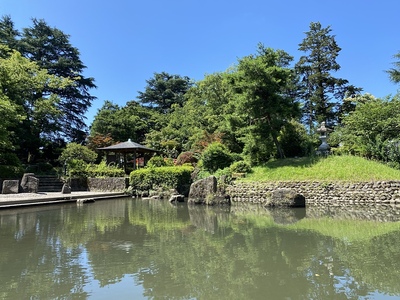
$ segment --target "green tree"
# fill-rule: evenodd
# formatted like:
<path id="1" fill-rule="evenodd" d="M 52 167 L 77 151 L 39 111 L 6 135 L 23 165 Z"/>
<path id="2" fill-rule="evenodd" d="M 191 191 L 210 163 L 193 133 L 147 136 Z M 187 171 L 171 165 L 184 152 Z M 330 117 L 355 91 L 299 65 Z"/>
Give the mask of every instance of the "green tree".
<path id="1" fill-rule="evenodd" d="M 60 111 L 60 121 L 61 127 L 57 130 L 68 139 L 82 143 L 83 133 L 86 129 L 85 119 L 84 115 L 91 104 L 95 97 L 89 94 L 89 90 L 95 88 L 94 79 L 86 77 L 82 74 L 86 67 L 81 60 L 79 50 L 71 45 L 68 35 L 56 28 L 51 27 L 43 20 L 32 19 L 33 24 L 32 27 L 23 29 L 21 38 L 19 42 L 22 54 L 33 61 L 37 62 L 40 67 L 46 69 L 50 74 L 71 79 L 74 84 L 62 89 L 46 89 L 36 97 L 42 97 L 52 93 L 58 93 L 60 100 L 57 106 Z"/>
<path id="2" fill-rule="evenodd" d="M 10 138 L 11 133 L 9 129 L 12 126 L 17 126 L 23 119 L 21 107 L 14 101 L 15 97 L 22 97 L 19 94 L 23 92 L 20 88 L 19 82 L 15 76 L 19 66 L 19 64 L 15 64 L 14 60 L 18 60 L 20 57 L 17 52 L 14 52 L 11 57 L 7 57 L 7 55 L 10 51 L 7 47 L 0 45 L 0 115 L 2 116 L 2 120 L 0 123 L 0 150 L 3 151 L 8 148 L 13 148 Z M 27 83 L 24 79 L 22 83 Z M 20 75 L 26 75 L 26 73 Z"/>
<path id="3" fill-rule="evenodd" d="M 204 169 L 214 174 L 218 169 L 223 169 L 230 166 L 233 161 L 232 156 L 228 148 L 224 145 L 218 142 L 214 142 L 209 145 L 203 152 L 201 158 L 202 164 Z"/>
<path id="4" fill-rule="evenodd" d="M 19 31 L 14 27 L 14 23 L 11 18 L 10 16 L 3 16 L 0 20 L 0 43 L 6 45 L 10 48 L 13 49 L 18 50 L 18 42 L 17 37 L 21 36 L 20 35 Z"/>
<path id="5" fill-rule="evenodd" d="M 138 103 L 134 101 L 127 102 L 126 106 L 122 107 L 109 101 L 105 101 L 103 108 L 99 109 L 92 123 L 90 131 L 90 136 L 93 137 L 97 135 L 110 136 L 113 140 L 122 142 L 131 139 L 136 142 L 141 143 L 145 141 L 145 136 L 150 130 L 156 126 L 157 120 L 154 113 L 148 108 L 142 106 Z"/>
<path id="6" fill-rule="evenodd" d="M 301 56 L 295 67 L 296 71 L 300 76 L 300 89 L 303 100 L 303 113 L 305 121 L 308 125 L 311 131 L 316 122 L 320 123 L 324 120 L 328 124 L 335 123 L 342 100 L 349 89 L 353 91 L 361 91 L 359 89 L 349 85 L 347 80 L 332 76 L 332 72 L 338 71 L 340 67 L 336 60 L 341 49 L 336 42 L 335 36 L 331 34 L 331 30 L 330 26 L 323 28 L 319 22 L 310 22 L 310 30 L 306 32 L 306 36 L 303 41 L 299 44 L 299 50 L 304 52 L 308 55 Z"/>
<path id="7" fill-rule="evenodd" d="M 95 97 L 89 94 L 90 89 L 95 88 L 94 79 L 83 76 L 83 72 L 86 67 L 81 61 L 79 50 L 71 45 L 69 40 L 69 36 L 58 29 L 51 27 L 43 20 L 32 19 L 33 26 L 27 28 L 23 28 L 21 32 L 15 29 L 12 21 L 9 16 L 4 16 L 0 21 L 0 42 L 22 53 L 23 56 L 37 63 L 40 68 L 47 70 L 49 74 L 70 79 L 75 84 L 62 87 L 64 88 L 47 86 L 39 92 L 32 94 L 33 98 L 42 99 L 49 97 L 52 93 L 59 95 L 59 100 L 57 104 L 57 108 L 60 113 L 58 117 L 58 127 L 54 127 L 51 131 L 42 134 L 43 139 L 46 135 L 50 138 L 61 136 L 69 140 L 74 140 L 80 142 L 84 141 L 86 128 L 85 119 L 84 115 L 91 104 Z"/>
<path id="8" fill-rule="evenodd" d="M 38 152 L 38 147 L 41 134 L 46 134 L 53 131 L 57 127 L 60 113 L 57 107 L 59 99 L 57 94 L 52 93 L 44 97 L 36 97 L 35 94 L 41 94 L 44 89 L 60 89 L 65 88 L 72 83 L 70 80 L 50 74 L 45 69 L 41 69 L 37 64 L 21 56 L 20 52 L 11 51 L 3 45 L 0 50 L 2 54 L 0 60 L 0 71 L 1 87 L 0 96 L 4 105 L 3 109 L 8 109 L 8 114 L 3 115 L 3 126 L 7 129 L 11 144 L 28 153 L 28 162 L 34 154 Z"/>
<path id="9" fill-rule="evenodd" d="M 184 95 L 192 85 L 190 78 L 186 76 L 174 75 L 169 74 L 165 72 L 160 73 L 154 73 L 154 77 L 146 81 L 147 84 L 144 92 L 139 91 L 138 98 L 141 104 L 146 105 L 160 112 L 165 113 L 169 111 L 173 104 L 177 104 L 183 106 L 185 99 Z"/>
<path id="10" fill-rule="evenodd" d="M 337 128 L 331 137 L 333 143 L 341 145 L 340 150 L 369 158 L 373 158 L 385 161 L 391 161 L 395 160 L 399 163 L 400 151 L 399 147 L 400 141 L 398 133 L 400 128 L 400 94 L 392 98 L 380 99 L 376 98 L 368 94 L 356 98 L 357 103 L 354 111 L 343 118 L 342 125 Z"/>
<path id="11" fill-rule="evenodd" d="M 231 103 L 235 96 L 234 89 L 231 83 L 231 75 L 232 69 L 225 72 L 216 73 L 207 75 L 203 79 L 199 81 L 188 91 L 187 96 L 188 99 L 184 106 L 185 114 L 189 120 L 197 120 L 197 125 L 192 125 L 199 129 L 196 134 L 191 135 L 191 140 L 192 150 L 201 150 L 207 146 L 207 143 L 220 139 L 232 152 L 241 153 L 243 148 L 243 143 L 239 141 L 236 133 L 237 129 L 232 121 L 234 112 L 234 107 Z"/>
<path id="12" fill-rule="evenodd" d="M 237 72 L 232 74 L 232 82 L 237 95 L 234 101 L 236 121 L 243 122 L 242 127 L 243 141 L 245 145 L 245 154 L 252 156 L 263 148 L 264 161 L 268 160 L 271 148 L 268 144 L 273 143 L 278 157 L 283 158 L 284 154 L 278 139 L 279 132 L 284 124 L 298 113 L 298 105 L 289 91 L 292 85 L 294 78 L 294 72 L 289 66 L 292 57 L 282 50 L 274 50 L 259 44 L 257 55 L 251 55 L 240 59 L 237 68 Z"/>
<path id="13" fill-rule="evenodd" d="M 97 159 L 97 154 L 93 151 L 88 148 L 88 147 L 72 142 L 73 143 L 69 143 L 63 151 L 59 158 L 59 160 L 63 162 L 67 161 L 71 159 L 78 159 L 82 160 L 88 163 L 93 162 Z"/>
<path id="14" fill-rule="evenodd" d="M 394 59 L 396 59 L 397 60 L 393 63 L 394 67 L 388 70 L 387 72 L 389 75 L 391 81 L 395 83 L 399 83 L 400 81 L 400 52 L 394 55 Z"/>

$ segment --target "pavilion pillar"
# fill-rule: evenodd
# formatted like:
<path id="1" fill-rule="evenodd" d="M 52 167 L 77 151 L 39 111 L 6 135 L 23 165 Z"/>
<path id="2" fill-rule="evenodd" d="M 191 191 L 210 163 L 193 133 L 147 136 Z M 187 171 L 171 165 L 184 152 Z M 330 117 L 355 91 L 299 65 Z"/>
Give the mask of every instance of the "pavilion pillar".
<path id="1" fill-rule="evenodd" d="M 126 175 L 127 172 L 127 156 L 125 152 L 123 153 L 124 165 L 124 171 Z"/>
<path id="2" fill-rule="evenodd" d="M 133 168 L 135 171 L 137 167 L 136 164 L 136 157 L 137 155 L 136 148 L 133 153 Z"/>

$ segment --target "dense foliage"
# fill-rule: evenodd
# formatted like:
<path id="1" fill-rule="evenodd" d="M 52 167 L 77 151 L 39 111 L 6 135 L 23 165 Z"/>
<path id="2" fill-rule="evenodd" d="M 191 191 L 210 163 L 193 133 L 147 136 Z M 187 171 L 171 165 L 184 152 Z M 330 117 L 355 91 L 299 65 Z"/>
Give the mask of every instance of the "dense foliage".
<path id="1" fill-rule="evenodd" d="M 377 99 L 367 94 L 360 94 L 362 89 L 354 87 L 345 79 L 334 77 L 334 73 L 341 69 L 337 59 L 341 50 L 330 26 L 324 27 L 318 22 L 312 22 L 298 48 L 305 54 L 297 61 L 287 52 L 266 47 L 260 43 L 255 53 L 242 57 L 226 71 L 205 75 L 203 79 L 194 82 L 189 77 L 161 72 L 148 79 L 144 91 L 139 91 L 137 99 L 119 105 L 107 100 L 94 117 L 89 136 L 85 136 L 84 114 L 94 99 L 88 92 L 95 87 L 94 79 L 82 76 L 85 66 L 80 59 L 78 49 L 71 45 L 67 34 L 41 20 L 32 19 L 32 27 L 16 30 L 10 17 L 6 16 L 0 20 L 0 112 L 3 117 L 0 127 L 0 167 L 20 173 L 22 163 L 36 163 L 67 164 L 78 172 L 87 173 L 88 166 L 94 161 L 101 162 L 105 155 L 97 149 L 130 139 L 158 150 L 162 156 L 177 165 L 190 164 L 202 168 L 201 173 L 224 173 L 232 162 L 242 160 L 250 166 L 262 165 L 275 158 L 287 158 L 313 155 L 320 142 L 315 129 L 324 121 L 335 131 L 328 139 L 334 153 L 355 154 L 385 162 L 396 168 L 400 168 L 399 107 L 399 96 Z M 399 64 L 396 60 L 393 68 L 388 70 L 389 79 L 398 84 Z M 86 155 L 89 147 L 95 159 L 81 159 L 80 154 Z M 77 145 L 81 146 L 80 153 L 68 154 Z M 16 155 L 18 159 L 4 159 Z M 157 163 L 166 162 L 162 157 Z"/>
<path id="2" fill-rule="evenodd" d="M 169 166 L 153 168 L 146 168 L 135 170 L 130 173 L 130 184 L 134 191 L 165 190 L 175 189 L 183 193 L 182 188 L 187 187 L 191 182 L 191 174 L 193 171 L 193 167 L 185 165 L 186 166 Z"/>
<path id="3" fill-rule="evenodd" d="M 32 26 L 21 30 L 15 29 L 11 17 L 5 16 L 0 19 L 0 111 L 4 118 L 0 128 L 0 151 L 11 151 L 18 155 L 21 162 L 30 164 L 45 160 L 55 163 L 60 151 L 68 141 L 84 142 L 86 134 L 85 113 L 95 98 L 89 94 L 89 90 L 95 88 L 94 79 L 83 76 L 85 66 L 80 59 L 79 50 L 70 44 L 69 36 L 58 29 L 50 26 L 43 20 L 32 19 Z"/>

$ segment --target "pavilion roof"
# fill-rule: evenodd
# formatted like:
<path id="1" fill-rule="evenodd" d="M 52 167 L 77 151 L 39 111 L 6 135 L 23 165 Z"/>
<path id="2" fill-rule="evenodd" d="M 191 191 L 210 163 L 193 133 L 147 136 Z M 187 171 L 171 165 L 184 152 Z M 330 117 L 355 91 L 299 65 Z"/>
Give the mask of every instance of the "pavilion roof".
<path id="1" fill-rule="evenodd" d="M 158 152 L 157 150 L 150 148 L 144 146 L 135 142 L 131 141 L 131 139 L 127 140 L 129 141 L 119 143 L 111 146 L 99 148 L 97 149 L 100 150 L 114 152 Z"/>

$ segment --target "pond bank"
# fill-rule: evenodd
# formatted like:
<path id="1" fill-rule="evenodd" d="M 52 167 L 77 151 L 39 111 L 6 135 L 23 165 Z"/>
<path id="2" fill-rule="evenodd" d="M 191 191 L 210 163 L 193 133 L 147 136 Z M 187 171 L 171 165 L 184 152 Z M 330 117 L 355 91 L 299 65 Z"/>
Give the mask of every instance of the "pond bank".
<path id="1" fill-rule="evenodd" d="M 353 182 L 332 182 L 298 181 L 264 182 L 244 182 L 238 181 L 226 187 L 226 192 L 230 197 L 232 202 L 243 202 L 264 204 L 274 190 L 283 188 L 287 189 L 291 189 L 304 196 L 306 200 L 306 205 L 334 205 L 338 206 L 343 205 L 351 205 L 355 204 L 360 205 L 400 205 L 400 181 Z"/>
<path id="2" fill-rule="evenodd" d="M 2 194 L 0 194 L 0 209 L 14 208 L 21 207 L 25 207 L 35 205 L 43 205 L 81 201 L 82 202 L 92 202 L 98 200 L 103 200 L 123 197 L 128 195 L 120 192 L 98 192 L 90 191 L 88 192 L 73 192 L 70 194 L 63 194 L 59 192 L 35 193 Z"/>

